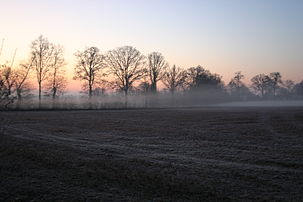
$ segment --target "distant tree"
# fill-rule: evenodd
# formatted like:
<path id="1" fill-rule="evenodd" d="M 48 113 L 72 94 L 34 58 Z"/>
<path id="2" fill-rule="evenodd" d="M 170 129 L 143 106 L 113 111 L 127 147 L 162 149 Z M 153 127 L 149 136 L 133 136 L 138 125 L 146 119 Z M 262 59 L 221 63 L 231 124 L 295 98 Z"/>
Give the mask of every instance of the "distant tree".
<path id="1" fill-rule="evenodd" d="M 31 58 L 29 61 L 29 62 L 19 65 L 19 67 L 15 72 L 15 86 L 17 97 L 17 104 L 19 105 L 21 102 L 22 98 L 24 94 L 29 92 L 30 90 L 30 85 L 28 81 L 29 75 L 33 65 L 35 58 Z"/>
<path id="2" fill-rule="evenodd" d="M 105 95 L 106 91 L 106 89 L 102 87 L 97 87 L 95 88 L 94 88 L 93 92 L 93 96 L 101 96 Z"/>
<path id="3" fill-rule="evenodd" d="M 10 101 L 7 91 L 6 86 L 5 88 L 4 82 L 2 77 L 0 77 L 0 110 L 6 108 L 7 105 Z"/>
<path id="4" fill-rule="evenodd" d="M 133 88 L 134 83 L 139 80 L 146 76 L 147 70 L 145 66 L 146 63 L 145 58 L 137 49 L 131 46 L 120 47 L 115 49 L 108 52 L 107 59 L 107 65 L 109 69 L 109 73 L 113 76 L 114 80 L 111 83 L 113 87 L 124 92 L 125 97 L 127 103 L 127 96 L 130 89 Z"/>
<path id="5" fill-rule="evenodd" d="M 269 92 L 269 88 L 270 88 L 272 84 L 271 83 L 271 78 L 268 76 L 264 74 L 260 74 L 255 76 L 251 79 L 252 84 L 252 88 L 263 97 L 265 96 L 265 94 Z"/>
<path id="6" fill-rule="evenodd" d="M 11 64 L 5 63 L 7 64 L 0 65 L 0 109 L 4 109 L 8 107 L 8 105 L 14 102 L 15 98 L 16 98 L 14 94 L 15 90 L 14 88 L 15 80 L 15 73 L 13 69 L 14 61 L 16 53 L 17 48 L 12 59 Z M 3 38 L 0 50 L 0 57 L 2 52 L 4 41 L 4 40 Z"/>
<path id="7" fill-rule="evenodd" d="M 229 90 L 231 95 L 238 98 L 245 99 L 247 96 L 251 94 L 248 88 L 242 80 L 243 79 L 246 77 L 239 71 L 240 72 L 236 72 L 235 75 L 228 84 L 227 86 Z"/>
<path id="8" fill-rule="evenodd" d="M 186 83 L 190 91 L 210 90 L 221 89 L 223 84 L 220 75 L 211 73 L 210 71 L 203 68 L 203 67 L 199 65 L 196 67 L 192 67 L 187 70 L 187 72 Z"/>
<path id="9" fill-rule="evenodd" d="M 1 65 L 0 68 L 0 109 L 5 109 L 7 108 L 9 104 L 13 103 L 13 102 L 15 98 L 12 94 L 13 80 L 11 80 L 12 76 L 11 78 L 12 73 L 11 68 L 6 66 L 7 65 Z M 8 78 L 11 81 L 7 81 Z"/>
<path id="10" fill-rule="evenodd" d="M 206 73 L 206 71 L 202 66 L 198 65 L 197 67 L 191 67 L 186 71 L 187 77 L 186 75 L 186 80 L 185 82 L 187 87 L 191 90 L 192 90 L 198 86 L 199 84 L 200 86 L 200 80 L 199 82 L 201 75 L 202 75 Z"/>
<path id="11" fill-rule="evenodd" d="M 176 67 L 174 64 L 172 67 L 167 69 L 162 78 L 162 82 L 171 93 L 174 94 L 178 89 L 183 88 L 186 81 L 187 76 L 187 72 L 179 67 Z"/>
<path id="12" fill-rule="evenodd" d="M 293 91 L 295 84 L 295 82 L 291 80 L 287 80 L 283 82 L 282 81 L 283 85 L 287 91 L 288 94 L 291 94 Z"/>
<path id="13" fill-rule="evenodd" d="M 78 79 L 79 80 L 84 81 L 83 88 L 86 92 L 87 91 L 90 98 L 92 97 L 94 89 L 98 87 L 104 82 L 103 77 L 105 74 L 104 69 L 105 71 L 105 56 L 101 54 L 98 48 L 96 47 L 90 47 L 88 48 L 87 48 L 82 52 L 79 51 L 75 53 L 75 55 L 77 59 L 77 63 L 75 69 L 75 74 L 73 78 L 76 80 Z"/>
<path id="14" fill-rule="evenodd" d="M 46 94 L 51 96 L 54 101 L 58 95 L 58 94 L 63 93 L 66 87 L 67 81 L 67 80 L 64 74 L 65 74 L 65 70 L 63 69 L 64 63 L 63 48 L 60 46 L 54 46 L 53 55 L 53 62 L 51 66 L 50 67 L 49 74 L 46 85 L 46 90 L 47 88 Z"/>
<path id="15" fill-rule="evenodd" d="M 282 82 L 281 78 L 282 78 L 281 74 L 278 72 L 271 72 L 269 76 L 272 89 L 274 97 L 275 95 L 276 97 L 276 92 L 279 86 L 279 84 L 283 83 Z"/>
<path id="16" fill-rule="evenodd" d="M 151 89 L 150 85 L 147 81 L 143 81 L 138 85 L 138 89 L 139 93 L 145 94 L 146 95 L 149 91 Z"/>
<path id="17" fill-rule="evenodd" d="M 228 84 L 228 86 L 232 91 L 239 92 L 241 88 L 241 87 L 245 85 L 243 81 L 241 80 L 245 78 L 245 76 L 239 71 L 240 72 L 236 72 L 235 75 Z"/>
<path id="18" fill-rule="evenodd" d="M 15 77 L 14 79 L 15 75 L 14 72 L 11 66 L 6 64 L 4 64 L 3 66 L 2 64 L 1 70 L 1 74 L 2 80 L 4 83 L 6 90 L 6 91 L 9 96 L 13 94 L 14 92 L 14 87 L 13 89 L 15 82 Z"/>
<path id="19" fill-rule="evenodd" d="M 297 95 L 295 96 L 303 97 L 303 79 L 302 81 L 296 84 L 293 89 L 295 94 Z"/>
<path id="20" fill-rule="evenodd" d="M 33 64 L 33 68 L 35 69 L 37 79 L 38 87 L 39 104 L 40 106 L 42 96 L 41 91 L 42 93 L 42 85 L 44 81 L 48 79 L 49 73 L 50 70 L 53 65 L 54 61 L 54 50 L 55 48 L 53 44 L 49 42 L 47 38 L 46 38 L 41 35 L 37 39 L 32 42 L 31 49 L 31 57 L 34 58 Z"/>
<path id="21" fill-rule="evenodd" d="M 152 53 L 148 55 L 148 74 L 150 81 L 150 91 L 154 93 L 157 91 L 157 82 L 162 79 L 163 76 L 168 65 L 165 59 L 161 53 L 156 52 L 152 52 Z"/>

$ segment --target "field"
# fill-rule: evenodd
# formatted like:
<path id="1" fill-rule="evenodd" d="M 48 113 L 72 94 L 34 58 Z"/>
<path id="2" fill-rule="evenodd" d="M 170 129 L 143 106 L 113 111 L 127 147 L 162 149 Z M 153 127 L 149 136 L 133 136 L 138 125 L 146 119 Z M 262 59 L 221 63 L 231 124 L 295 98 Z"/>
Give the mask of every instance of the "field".
<path id="1" fill-rule="evenodd" d="M 303 197 L 303 108 L 301 107 L 217 108 L 151 109 L 83 111 L 48 111 L 0 112 L 1 125 L 0 144 L 0 201 L 244 201 L 301 201 Z"/>

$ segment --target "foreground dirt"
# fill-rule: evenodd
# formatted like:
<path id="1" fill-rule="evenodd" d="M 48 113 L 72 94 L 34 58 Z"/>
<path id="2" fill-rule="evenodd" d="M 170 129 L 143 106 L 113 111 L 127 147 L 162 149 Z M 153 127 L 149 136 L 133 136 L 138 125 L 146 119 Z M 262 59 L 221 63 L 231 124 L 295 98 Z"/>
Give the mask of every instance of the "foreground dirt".
<path id="1" fill-rule="evenodd" d="M 0 201 L 244 201 L 301 201 L 303 196 L 303 108 L 223 108 L 197 109 L 186 109 L 128 110 L 100 111 L 56 111 L 0 112 Z"/>

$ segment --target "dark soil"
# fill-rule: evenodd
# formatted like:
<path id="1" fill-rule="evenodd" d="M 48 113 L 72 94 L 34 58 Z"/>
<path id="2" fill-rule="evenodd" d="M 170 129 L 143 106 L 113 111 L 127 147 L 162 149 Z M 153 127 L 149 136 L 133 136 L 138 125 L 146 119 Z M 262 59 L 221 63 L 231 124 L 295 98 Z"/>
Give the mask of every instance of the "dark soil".
<path id="1" fill-rule="evenodd" d="M 0 201 L 301 201 L 303 197 L 303 108 L 279 108 L 207 108 L 94 111 L 50 111 L 0 112 Z"/>

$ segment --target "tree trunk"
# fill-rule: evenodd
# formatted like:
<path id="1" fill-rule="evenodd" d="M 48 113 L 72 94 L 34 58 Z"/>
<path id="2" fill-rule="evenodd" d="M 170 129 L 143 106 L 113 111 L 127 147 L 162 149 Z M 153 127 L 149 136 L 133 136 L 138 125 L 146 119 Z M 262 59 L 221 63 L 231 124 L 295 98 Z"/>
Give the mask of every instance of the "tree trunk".
<path id="1" fill-rule="evenodd" d="M 91 99 L 92 95 L 92 86 L 93 85 L 89 84 L 89 96 Z"/>
<path id="2" fill-rule="evenodd" d="M 52 107 L 54 110 L 56 103 L 56 95 L 57 89 L 55 88 L 53 88 L 52 101 Z"/>
<path id="3" fill-rule="evenodd" d="M 157 91 L 157 86 L 156 82 L 152 82 L 150 87 L 150 91 L 153 93 L 156 93 Z"/>
<path id="4" fill-rule="evenodd" d="M 124 107 L 127 108 L 128 102 L 128 89 L 125 89 L 124 92 L 124 96 L 125 94 L 124 99 Z"/>
<path id="5" fill-rule="evenodd" d="M 38 85 L 39 90 L 38 88 L 39 100 L 39 109 L 41 106 L 41 82 L 39 82 L 39 87 Z"/>
<path id="6" fill-rule="evenodd" d="M 92 84 L 89 84 L 89 109 L 92 109 Z"/>
<path id="7" fill-rule="evenodd" d="M 21 105 L 22 100 L 22 96 L 20 90 L 17 90 L 17 109 L 19 109 Z"/>
<path id="8" fill-rule="evenodd" d="M 171 101 L 171 105 L 174 106 L 175 106 L 175 102 L 174 95 L 175 92 L 173 91 L 175 91 L 172 87 L 170 97 Z"/>

